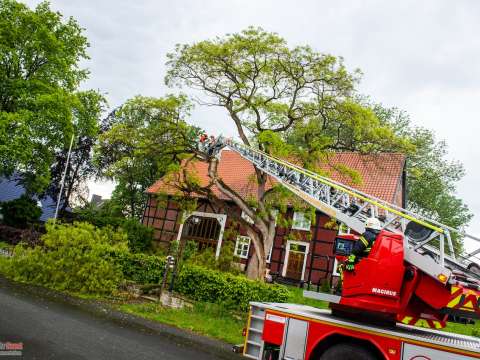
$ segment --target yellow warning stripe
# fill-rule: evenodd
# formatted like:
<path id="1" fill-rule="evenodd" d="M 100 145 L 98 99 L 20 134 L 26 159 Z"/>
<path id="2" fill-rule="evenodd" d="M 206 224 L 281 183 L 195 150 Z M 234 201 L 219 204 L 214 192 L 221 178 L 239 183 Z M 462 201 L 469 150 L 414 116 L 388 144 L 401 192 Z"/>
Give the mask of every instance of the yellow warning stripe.
<path id="1" fill-rule="evenodd" d="M 458 305 L 461 299 L 462 294 L 460 291 L 460 294 L 451 300 L 447 305 L 448 308 L 453 308 Z M 455 286 L 452 286 L 451 289 L 451 294 L 454 295 L 458 290 L 459 292 L 460 288 Z"/>
<path id="2" fill-rule="evenodd" d="M 462 310 L 469 311 L 473 312 L 480 311 L 478 307 L 479 302 L 480 298 L 480 293 L 474 290 L 470 289 L 464 289 L 456 286 L 452 286 L 451 290 L 451 294 L 454 295 L 457 293 L 459 294 L 452 299 L 451 299 L 447 305 L 448 308 L 461 308 Z"/>
<path id="3" fill-rule="evenodd" d="M 429 320 L 420 318 L 416 318 L 409 316 L 404 316 L 401 321 L 403 324 L 415 326 L 420 327 L 435 329 L 441 329 L 445 327 L 446 325 L 445 323 L 437 320 Z"/>
<path id="4" fill-rule="evenodd" d="M 368 247 L 369 243 L 363 236 L 360 236 L 359 240 L 366 246 L 364 247 Z"/>
<path id="5" fill-rule="evenodd" d="M 413 317 L 409 316 L 404 316 L 402 320 L 400 321 L 404 324 L 409 325 L 411 320 L 413 320 Z"/>

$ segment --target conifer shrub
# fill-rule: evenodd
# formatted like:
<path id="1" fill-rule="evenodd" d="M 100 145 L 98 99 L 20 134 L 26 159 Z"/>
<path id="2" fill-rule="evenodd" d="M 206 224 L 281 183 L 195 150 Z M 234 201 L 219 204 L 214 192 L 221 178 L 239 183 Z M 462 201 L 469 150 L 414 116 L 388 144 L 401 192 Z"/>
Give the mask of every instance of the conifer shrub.
<path id="1" fill-rule="evenodd" d="M 115 291 L 124 279 L 122 268 L 117 259 L 128 253 L 128 248 L 126 236 L 122 231 L 114 231 L 108 227 L 99 229 L 89 223 L 78 223 L 71 224 L 59 224 L 47 223 L 46 232 L 42 237 L 43 245 L 32 248 L 20 244 L 15 247 L 13 257 L 2 260 L 0 271 L 17 281 L 32 283 L 63 291 L 65 290 L 75 292 L 95 294 L 110 294 Z"/>

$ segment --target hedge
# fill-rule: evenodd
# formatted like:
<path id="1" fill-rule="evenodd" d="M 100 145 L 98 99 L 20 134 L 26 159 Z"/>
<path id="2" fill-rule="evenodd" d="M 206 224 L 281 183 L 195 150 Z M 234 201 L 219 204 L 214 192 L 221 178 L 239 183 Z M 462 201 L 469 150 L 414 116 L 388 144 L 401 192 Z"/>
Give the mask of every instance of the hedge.
<path id="1" fill-rule="evenodd" d="M 140 253 L 126 253 L 119 256 L 117 260 L 122 269 L 125 278 L 140 284 L 155 284 L 160 283 L 164 272 L 165 264 L 165 259 L 162 257 Z"/>
<path id="2" fill-rule="evenodd" d="M 216 271 L 193 265 L 185 265 L 179 275 L 175 285 L 175 290 L 184 295 L 194 300 L 198 301 L 224 304 L 230 307 L 245 311 L 248 309 L 250 301 L 274 302 L 287 302 L 289 295 L 288 289 L 280 285 L 274 285 L 262 283 L 248 279 L 244 277 Z"/>

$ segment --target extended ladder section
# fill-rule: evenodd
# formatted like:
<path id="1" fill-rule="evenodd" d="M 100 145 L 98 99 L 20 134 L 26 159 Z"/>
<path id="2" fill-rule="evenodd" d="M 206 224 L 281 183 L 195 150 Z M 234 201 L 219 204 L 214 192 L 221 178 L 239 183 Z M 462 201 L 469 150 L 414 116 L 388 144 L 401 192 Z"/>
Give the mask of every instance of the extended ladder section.
<path id="1" fill-rule="evenodd" d="M 404 234 L 405 244 L 405 259 L 409 262 L 436 278 L 441 274 L 450 277 L 451 273 L 445 266 L 452 270 L 459 270 L 466 272 L 479 267 L 468 258 L 477 254 L 480 250 L 464 256 L 455 256 L 455 252 L 452 244 L 451 233 L 478 241 L 480 239 L 385 201 L 377 198 L 293 164 L 237 142 L 226 140 L 225 145 L 253 164 L 257 168 L 266 173 L 311 205 L 327 215 L 336 219 L 358 233 L 363 233 L 365 229 L 365 221 L 368 217 L 375 216 L 381 221 L 383 229 L 393 232 Z M 445 251 L 445 243 L 450 251 L 448 256 Z M 439 248 L 430 244 L 437 242 Z M 477 273 L 472 274 L 478 277 Z"/>

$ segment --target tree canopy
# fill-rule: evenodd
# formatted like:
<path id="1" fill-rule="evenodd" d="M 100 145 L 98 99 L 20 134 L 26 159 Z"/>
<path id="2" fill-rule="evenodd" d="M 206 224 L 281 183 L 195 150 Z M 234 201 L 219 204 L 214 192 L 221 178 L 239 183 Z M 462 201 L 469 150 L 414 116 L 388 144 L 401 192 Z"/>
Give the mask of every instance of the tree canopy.
<path id="1" fill-rule="evenodd" d="M 61 213 L 68 207 L 72 207 L 79 204 L 86 203 L 89 194 L 87 186 L 87 179 L 94 177 L 97 173 L 97 169 L 92 160 L 93 148 L 101 131 L 105 131 L 108 127 L 106 123 L 107 119 L 100 121 L 106 103 L 103 97 L 95 91 L 90 90 L 76 93 L 77 101 L 76 106 L 72 109 L 74 118 L 73 129 L 73 142 L 69 162 L 67 168 L 65 169 L 68 153 L 68 147 L 61 147 L 55 150 L 55 159 L 50 169 L 51 181 L 46 189 L 45 194 L 56 200 L 60 192 L 61 180 L 65 171 L 65 182 L 60 209 Z"/>
<path id="2" fill-rule="evenodd" d="M 412 150 L 411 144 L 393 131 L 389 124 L 381 122 L 372 109 L 355 100 L 356 88 L 361 73 L 356 70 L 349 72 L 344 65 L 342 59 L 331 55 L 319 53 L 307 46 L 289 47 L 285 40 L 276 34 L 267 32 L 260 28 L 249 28 L 241 32 L 192 44 L 178 45 L 174 51 L 168 55 L 166 83 L 171 86 L 185 86 L 198 91 L 197 101 L 205 105 L 223 107 L 238 131 L 239 138 L 246 144 L 275 155 L 289 154 L 308 167 L 316 168 L 320 155 L 330 151 L 347 150 L 369 152 L 397 149 Z M 261 278 L 265 268 L 266 256 L 273 243 L 275 217 L 267 199 L 277 191 L 266 190 L 267 175 L 256 168 L 256 181 L 259 185 L 256 202 L 246 201 L 217 176 L 214 158 L 210 158 L 210 179 L 222 192 L 228 196 L 254 221 L 253 225 L 245 223 L 255 247 L 256 258 L 260 271 L 254 275 Z"/>
<path id="3" fill-rule="evenodd" d="M 87 78 L 88 71 L 79 67 L 80 61 L 89 57 L 86 52 L 88 43 L 79 24 L 72 18 L 64 19 L 60 13 L 51 10 L 48 2 L 42 2 L 33 10 L 23 4 L 13 0 L 0 0 L 0 175 L 10 175 L 20 173 L 28 191 L 39 193 L 45 189 L 50 179 L 50 168 L 55 159 L 55 154 L 59 149 L 67 147 L 74 127 L 73 122 L 75 110 L 82 106 L 83 95 L 77 93 L 78 85 Z"/>

